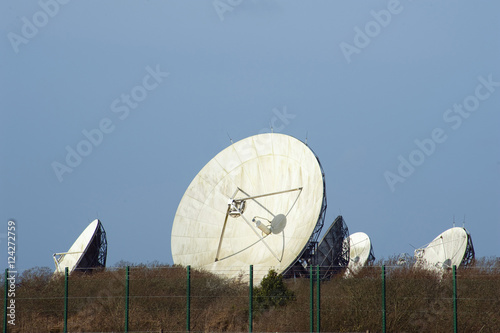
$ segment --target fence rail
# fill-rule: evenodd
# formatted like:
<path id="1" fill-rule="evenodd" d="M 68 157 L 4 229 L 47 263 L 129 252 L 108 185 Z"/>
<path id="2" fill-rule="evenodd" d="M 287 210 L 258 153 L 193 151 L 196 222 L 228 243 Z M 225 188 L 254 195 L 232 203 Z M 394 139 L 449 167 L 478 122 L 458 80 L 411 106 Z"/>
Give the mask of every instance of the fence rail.
<path id="1" fill-rule="evenodd" d="M 348 277 L 341 273 L 327 281 L 319 281 L 320 267 L 311 268 L 311 278 L 284 279 L 284 287 L 289 293 L 286 297 L 276 292 L 279 287 L 266 287 L 253 280 L 254 267 L 250 266 L 246 276 L 238 281 L 231 281 L 206 272 L 184 267 L 128 267 L 105 270 L 91 274 L 75 274 L 53 277 L 50 271 L 43 269 L 26 271 L 16 286 L 15 305 L 16 326 L 8 323 L 7 270 L 1 291 L 4 296 L 2 326 L 5 332 L 217 332 L 341 332 L 429 331 L 438 332 L 463 331 L 500 332 L 500 266 L 498 262 L 486 267 L 459 268 L 439 273 L 397 266 L 369 266 Z"/>

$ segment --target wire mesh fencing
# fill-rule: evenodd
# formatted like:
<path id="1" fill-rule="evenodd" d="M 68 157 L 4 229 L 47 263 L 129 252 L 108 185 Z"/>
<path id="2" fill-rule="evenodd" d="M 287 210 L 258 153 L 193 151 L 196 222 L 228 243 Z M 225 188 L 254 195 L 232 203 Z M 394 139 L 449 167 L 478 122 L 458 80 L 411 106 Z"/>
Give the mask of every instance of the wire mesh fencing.
<path id="1" fill-rule="evenodd" d="M 328 280 L 316 281 L 316 275 L 284 279 L 278 274 L 268 274 L 262 281 L 254 281 L 254 288 L 250 288 L 248 272 L 233 272 L 237 279 L 229 279 L 200 270 L 174 266 L 133 266 L 128 269 L 128 281 L 125 267 L 96 271 L 91 274 L 70 274 L 66 281 L 64 276 L 52 276 L 52 271 L 47 268 L 37 268 L 26 271 L 18 280 L 15 296 L 6 298 L 8 304 L 15 298 L 15 325 L 8 324 L 9 317 L 2 316 L 2 326 L 9 332 L 184 332 L 377 332 L 418 331 L 447 332 L 453 331 L 500 332 L 500 264 L 498 260 L 490 260 L 468 268 L 458 268 L 454 277 L 453 271 L 432 271 L 402 266 L 368 266 L 353 274 L 348 274 L 343 270 Z M 2 282 L 1 295 L 5 296 L 5 288 Z"/>

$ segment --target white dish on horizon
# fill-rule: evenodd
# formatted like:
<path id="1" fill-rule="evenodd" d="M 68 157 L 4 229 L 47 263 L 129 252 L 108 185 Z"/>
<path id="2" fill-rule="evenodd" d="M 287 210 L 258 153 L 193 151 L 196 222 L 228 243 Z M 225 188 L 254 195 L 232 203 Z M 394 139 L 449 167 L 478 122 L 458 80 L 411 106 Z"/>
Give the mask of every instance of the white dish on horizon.
<path id="1" fill-rule="evenodd" d="M 470 235 L 465 228 L 454 227 L 445 231 L 439 235 L 430 243 L 426 247 L 420 248 L 415 250 L 415 257 L 416 261 L 413 267 L 436 270 L 443 270 L 452 268 L 455 264 L 458 268 L 461 264 L 465 266 L 471 263 L 474 258 L 474 249 Z"/>
<path id="2" fill-rule="evenodd" d="M 101 222 L 97 219 L 90 223 L 73 244 L 67 252 L 59 253 L 55 253 L 53 256 L 56 268 L 55 273 L 64 273 L 67 266 L 69 274 L 76 269 L 86 271 L 99 267 L 105 267 L 107 251 L 107 241 L 105 232 Z"/>
<path id="3" fill-rule="evenodd" d="M 372 246 L 371 241 L 369 237 L 366 233 L 361 232 L 357 232 L 349 236 L 350 250 L 349 256 L 350 258 L 346 275 L 356 274 L 362 267 L 366 266 L 369 262 L 373 262 L 375 259 Z"/>

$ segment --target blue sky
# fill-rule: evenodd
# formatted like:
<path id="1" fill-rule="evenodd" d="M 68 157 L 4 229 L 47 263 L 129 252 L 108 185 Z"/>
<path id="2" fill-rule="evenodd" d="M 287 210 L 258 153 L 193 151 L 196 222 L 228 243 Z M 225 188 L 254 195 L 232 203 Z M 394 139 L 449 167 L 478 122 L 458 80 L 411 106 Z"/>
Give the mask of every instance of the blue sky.
<path id="1" fill-rule="evenodd" d="M 0 268 L 7 267 L 6 240 L 7 220 L 17 220 L 17 269 L 45 266 L 53 267 L 52 253 L 66 251 L 81 232 L 95 217 L 102 220 L 108 236 L 108 266 L 122 260 L 139 263 L 156 260 L 171 264 L 170 236 L 174 215 L 184 191 L 200 169 L 230 143 L 228 135 L 236 141 L 271 129 L 305 140 L 317 154 L 325 171 L 328 203 L 327 224 L 341 212 L 351 232 L 363 231 L 371 237 L 376 257 L 389 257 L 426 244 L 455 221 L 470 230 L 477 256 L 500 256 L 500 130 L 500 40 L 500 4 L 494 0 L 475 3 L 468 1 L 265 1 L 261 0 L 147 1 L 72 1 L 64 0 L 19 1 L 7 0 L 0 3 L 0 83 L 2 92 L 0 118 L 0 219 L 5 221 L 0 237 L 4 253 Z M 80 155 L 67 159 L 70 150 Z"/>

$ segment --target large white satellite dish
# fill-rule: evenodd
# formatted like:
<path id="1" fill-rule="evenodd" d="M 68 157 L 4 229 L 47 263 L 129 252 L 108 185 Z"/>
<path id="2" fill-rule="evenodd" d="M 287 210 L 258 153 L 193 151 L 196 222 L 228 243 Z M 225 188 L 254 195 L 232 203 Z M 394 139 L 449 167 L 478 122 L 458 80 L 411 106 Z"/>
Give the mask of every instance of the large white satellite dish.
<path id="1" fill-rule="evenodd" d="M 292 269 L 295 263 L 304 256 L 311 242 L 316 240 L 323 224 L 326 205 L 323 170 L 316 156 L 306 144 L 288 135 L 272 133 L 249 137 L 233 144 L 222 151 L 206 164 L 189 185 L 181 200 L 174 218 L 171 239 L 172 256 L 175 264 L 192 266 L 230 277 L 246 276 L 250 265 L 254 265 L 254 279 L 259 282 L 271 268 L 282 274 Z"/>
<path id="2" fill-rule="evenodd" d="M 348 270 L 346 271 L 346 275 L 349 276 L 352 274 L 356 274 L 361 268 L 365 266 L 369 263 L 374 261 L 375 259 L 372 246 L 371 241 L 369 237 L 366 233 L 361 232 L 357 232 L 349 236 L 348 240 L 350 245 L 349 250 L 349 258 Z"/>
<path id="3" fill-rule="evenodd" d="M 324 280 L 329 278 L 338 273 L 349 264 L 349 240 L 348 242 L 349 232 L 347 226 L 342 216 L 339 215 L 332 223 L 331 225 L 324 235 L 316 250 L 314 258 L 315 258 L 315 265 L 320 265 L 320 278 Z"/>
<path id="4" fill-rule="evenodd" d="M 450 229 L 449 229 L 439 235 L 430 243 L 426 246 L 415 250 L 415 257 L 416 261 L 414 267 L 439 271 L 451 268 L 455 265 L 458 267 L 459 265 L 466 266 L 471 264 L 474 259 L 474 250 L 470 234 L 469 234 L 465 228 L 455 227 Z"/>
<path id="5" fill-rule="evenodd" d="M 100 267 L 105 267 L 107 251 L 107 243 L 106 234 L 101 222 L 97 219 L 90 223 L 73 244 L 67 252 L 61 253 L 56 253 L 53 255 L 56 268 L 55 273 L 64 273 L 67 266 L 68 272 L 79 271 L 89 272 L 93 269 Z"/>

